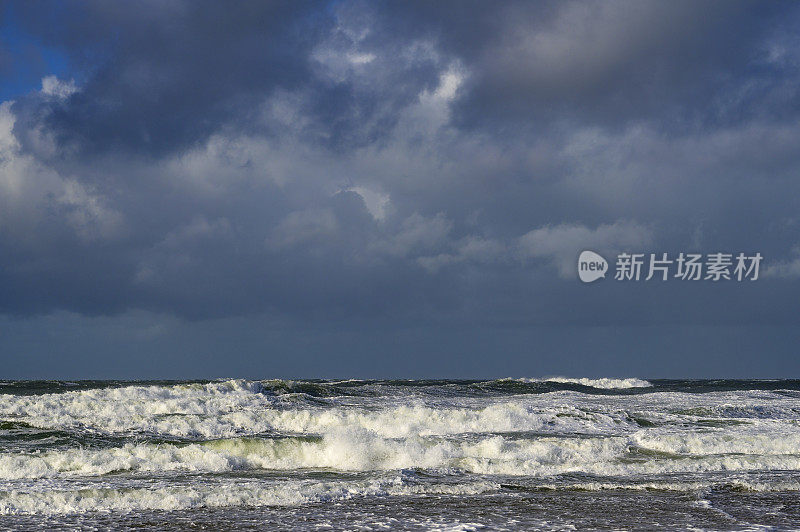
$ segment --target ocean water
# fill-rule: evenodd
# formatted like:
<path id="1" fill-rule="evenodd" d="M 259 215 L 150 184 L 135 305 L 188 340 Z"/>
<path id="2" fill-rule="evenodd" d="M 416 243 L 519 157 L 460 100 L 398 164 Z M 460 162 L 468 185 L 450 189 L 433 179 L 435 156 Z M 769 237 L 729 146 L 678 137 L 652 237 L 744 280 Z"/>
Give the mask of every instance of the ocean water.
<path id="1" fill-rule="evenodd" d="M 50 381 L 0 381 L 0 529 L 21 530 L 256 530 L 513 530 L 660 529 L 755 530 L 800 528 L 800 381 L 696 381 L 620 379 L 505 379 L 486 381 L 345 381 L 229 380 L 184 382 Z"/>

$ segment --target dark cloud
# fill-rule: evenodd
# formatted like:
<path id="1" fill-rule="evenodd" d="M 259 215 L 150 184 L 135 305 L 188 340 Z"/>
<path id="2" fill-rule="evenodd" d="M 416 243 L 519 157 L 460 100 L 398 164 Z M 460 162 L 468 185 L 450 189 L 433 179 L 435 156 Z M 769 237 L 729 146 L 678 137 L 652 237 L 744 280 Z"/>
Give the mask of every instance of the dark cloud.
<path id="1" fill-rule="evenodd" d="M 98 2 L 53 3 L 47 6 L 20 5 L 19 17 L 24 28 L 39 35 L 47 45 L 65 47 L 76 64 L 83 65 L 85 80 L 81 91 L 73 95 L 68 102 L 53 109 L 46 121 L 61 143 L 76 143 L 83 151 L 130 150 L 158 155 L 181 149 L 203 139 L 227 121 L 241 117 L 266 94 L 278 88 L 297 88 L 308 79 L 308 54 L 310 48 L 330 26 L 330 18 L 308 2 L 239 2 L 229 5 L 212 2 L 140 2 L 113 4 Z"/>
<path id="2" fill-rule="evenodd" d="M 0 310 L 11 315 L 38 315 L 60 310 L 98 316 L 144 310 L 193 320 L 262 314 L 304 322 L 376 320 L 396 324 L 523 326 L 538 325 L 793 324 L 798 314 L 797 271 L 800 127 L 796 126 L 800 57 L 795 4 L 692 2 L 650 3 L 405 2 L 401 3 L 209 2 L 13 3 L 18 31 L 69 56 L 70 70 L 0 108 Z M 750 285 L 579 285 L 570 269 L 583 246 L 607 253 L 632 248 L 642 251 L 760 251 L 772 261 L 771 277 Z"/>
<path id="3" fill-rule="evenodd" d="M 428 35 L 449 53 L 462 59 L 472 72 L 468 94 L 460 103 L 458 119 L 463 126 L 492 125 L 495 131 L 526 123 L 561 120 L 614 125 L 633 120 L 655 120 L 666 129 L 689 128 L 708 123 L 728 123 L 759 115 L 786 116 L 788 105 L 793 116 L 798 107 L 794 94 L 786 94 L 787 76 L 794 77 L 795 60 L 782 61 L 786 37 L 793 34 L 798 18 L 798 8 L 788 3 L 678 1 L 667 3 L 649 2 L 557 3 L 497 2 L 490 10 L 482 3 L 461 3 L 457 9 L 446 3 L 398 3 L 390 16 L 402 19 L 403 23 L 387 22 L 388 27 L 397 27 L 401 37 L 410 33 Z"/>

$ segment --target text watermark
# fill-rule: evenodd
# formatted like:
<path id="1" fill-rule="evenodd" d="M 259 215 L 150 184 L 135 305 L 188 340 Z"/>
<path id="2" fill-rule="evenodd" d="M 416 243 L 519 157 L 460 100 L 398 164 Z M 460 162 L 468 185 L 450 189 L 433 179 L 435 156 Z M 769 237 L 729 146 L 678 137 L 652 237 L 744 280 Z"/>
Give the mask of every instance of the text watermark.
<path id="1" fill-rule="evenodd" d="M 706 254 L 681 252 L 676 255 L 665 253 L 621 253 L 616 257 L 614 279 L 618 281 L 648 281 L 655 280 L 666 281 L 672 279 L 683 281 L 756 281 L 759 277 L 759 268 L 763 257 L 759 252 L 752 255 L 718 252 Z M 581 253 L 578 259 L 578 274 L 581 281 L 588 283 L 607 276 L 609 264 L 602 256 L 593 251 L 586 250 Z"/>

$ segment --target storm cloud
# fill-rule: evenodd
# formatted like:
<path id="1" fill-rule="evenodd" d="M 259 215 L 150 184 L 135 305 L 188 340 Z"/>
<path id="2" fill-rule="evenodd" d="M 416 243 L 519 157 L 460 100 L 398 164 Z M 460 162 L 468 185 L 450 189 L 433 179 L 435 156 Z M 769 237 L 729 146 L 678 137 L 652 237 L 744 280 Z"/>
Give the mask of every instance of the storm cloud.
<path id="1" fill-rule="evenodd" d="M 69 315 L 112 318 L 141 312 L 188 321 L 266 316 L 293 324 L 336 323 L 352 331 L 361 327 L 508 328 L 551 326 L 796 326 L 800 310 L 800 217 L 800 6 L 786 2 L 183 2 L 91 2 L 3 3 L 0 75 L 10 87 L 20 59 L 9 37 L 63 57 L 66 65 L 0 104 L 0 310 L 9 317 Z M 613 283 L 584 286 L 575 279 L 575 259 L 583 248 L 611 255 L 621 252 L 762 252 L 764 278 L 753 284 Z"/>

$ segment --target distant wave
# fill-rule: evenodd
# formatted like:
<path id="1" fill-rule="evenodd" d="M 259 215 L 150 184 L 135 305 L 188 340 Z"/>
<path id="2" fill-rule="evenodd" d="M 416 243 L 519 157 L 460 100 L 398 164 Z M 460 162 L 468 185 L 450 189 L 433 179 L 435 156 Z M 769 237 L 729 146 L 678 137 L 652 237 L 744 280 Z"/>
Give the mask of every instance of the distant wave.
<path id="1" fill-rule="evenodd" d="M 596 379 L 584 378 L 551 377 L 540 379 L 517 379 L 523 382 L 547 382 L 569 384 L 576 384 L 601 389 L 622 389 L 646 387 L 650 387 L 653 385 L 648 381 L 636 378 L 614 379 L 616 378 L 600 378 Z"/>

